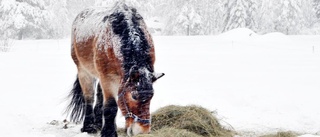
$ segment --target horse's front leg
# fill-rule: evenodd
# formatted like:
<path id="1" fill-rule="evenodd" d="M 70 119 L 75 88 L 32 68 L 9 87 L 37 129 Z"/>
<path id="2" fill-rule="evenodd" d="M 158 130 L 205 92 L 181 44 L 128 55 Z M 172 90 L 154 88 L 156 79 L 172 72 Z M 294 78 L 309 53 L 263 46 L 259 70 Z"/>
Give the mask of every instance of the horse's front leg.
<path id="1" fill-rule="evenodd" d="M 117 128 L 116 126 L 115 119 L 117 112 L 118 109 L 116 101 L 114 98 L 115 97 L 109 97 L 109 98 L 104 105 L 103 111 L 104 113 L 104 120 L 105 122 L 101 132 L 101 137 L 117 137 L 117 131 L 116 133 Z"/>
<path id="2" fill-rule="evenodd" d="M 116 128 L 115 118 L 117 114 L 118 108 L 117 103 L 114 97 L 114 95 L 118 89 L 117 84 L 118 83 L 113 83 L 117 80 L 109 77 L 107 78 L 102 78 L 101 77 L 100 82 L 103 92 L 103 96 L 104 100 L 103 104 L 103 108 L 104 124 L 101 133 L 101 137 L 117 137 L 117 126 Z"/>

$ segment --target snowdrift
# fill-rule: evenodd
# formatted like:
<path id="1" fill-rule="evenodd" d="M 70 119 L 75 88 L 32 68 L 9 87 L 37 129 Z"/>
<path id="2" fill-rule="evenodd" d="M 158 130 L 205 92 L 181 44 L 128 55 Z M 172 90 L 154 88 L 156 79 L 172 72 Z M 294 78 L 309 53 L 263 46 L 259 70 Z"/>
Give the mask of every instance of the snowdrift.
<path id="1" fill-rule="evenodd" d="M 239 28 L 231 30 L 230 30 L 219 35 L 218 35 L 220 39 L 230 40 L 237 41 L 241 41 L 251 39 L 253 37 L 258 36 L 258 34 L 257 34 L 253 31 L 249 29 L 245 28 Z"/>
<path id="2" fill-rule="evenodd" d="M 230 37 L 234 37 L 249 36 L 254 36 L 258 35 L 252 30 L 247 28 L 235 28 L 237 29 L 230 30 L 224 33 L 220 34 L 221 36 Z"/>

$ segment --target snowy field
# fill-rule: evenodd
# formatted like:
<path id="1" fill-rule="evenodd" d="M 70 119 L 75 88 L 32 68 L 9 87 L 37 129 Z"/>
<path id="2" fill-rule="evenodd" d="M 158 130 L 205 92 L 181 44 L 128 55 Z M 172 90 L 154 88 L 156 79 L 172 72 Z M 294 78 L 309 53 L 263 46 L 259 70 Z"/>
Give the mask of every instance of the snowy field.
<path id="1" fill-rule="evenodd" d="M 166 75 L 154 84 L 155 88 L 155 94 L 151 106 L 151 111 L 170 104 L 181 105 L 197 104 L 216 112 L 223 125 L 229 128 L 233 128 L 243 136 L 254 136 L 281 131 L 293 131 L 303 134 L 320 135 L 320 36 L 288 36 L 278 33 L 272 33 L 264 35 L 258 35 L 246 29 L 238 29 L 217 36 L 171 37 L 154 36 L 157 60 L 155 67 L 156 71 L 166 73 Z M 1 136 L 12 137 L 18 136 L 31 137 L 93 137 L 84 133 L 80 133 L 81 125 L 70 124 L 68 129 L 63 129 L 62 121 L 68 117 L 62 113 L 66 105 L 66 97 L 76 77 L 76 68 L 70 57 L 70 39 L 61 40 L 34 40 L 14 41 L 14 46 L 9 53 L 0 53 L 0 88 L 1 92 L 0 99 L 0 122 Z M 124 117 L 118 115 L 117 120 L 118 126 L 123 127 L 124 123 Z M 51 122 L 55 119 L 59 122 Z"/>

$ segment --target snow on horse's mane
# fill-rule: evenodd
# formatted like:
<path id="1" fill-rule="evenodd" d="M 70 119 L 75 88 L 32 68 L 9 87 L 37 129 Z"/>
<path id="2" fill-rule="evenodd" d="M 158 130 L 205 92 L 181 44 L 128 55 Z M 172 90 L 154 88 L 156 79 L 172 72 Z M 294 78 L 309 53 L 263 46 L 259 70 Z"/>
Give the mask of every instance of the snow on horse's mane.
<path id="1" fill-rule="evenodd" d="M 81 42 L 86 40 L 93 36 L 104 33 L 109 22 L 105 20 L 111 19 L 107 17 L 115 12 L 122 12 L 128 15 L 126 16 L 129 17 L 132 15 L 128 14 L 132 11 L 125 11 L 123 3 L 118 3 L 114 6 L 110 7 L 91 7 L 82 11 L 76 18 L 73 23 L 72 28 L 75 32 L 75 38 L 77 42 Z M 133 24 L 129 22 L 128 22 L 128 24 Z"/>

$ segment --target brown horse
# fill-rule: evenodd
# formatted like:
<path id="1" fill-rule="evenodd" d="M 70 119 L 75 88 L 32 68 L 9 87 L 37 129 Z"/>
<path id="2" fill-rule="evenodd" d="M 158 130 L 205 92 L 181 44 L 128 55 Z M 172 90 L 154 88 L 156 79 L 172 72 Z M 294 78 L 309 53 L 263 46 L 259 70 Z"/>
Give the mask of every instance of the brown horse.
<path id="1" fill-rule="evenodd" d="M 126 120 L 126 132 L 130 136 L 142 133 L 149 133 L 151 121 L 149 109 L 151 100 L 154 93 L 153 84 L 156 80 L 164 75 L 163 73 L 157 74 L 154 71 L 155 54 L 153 41 L 140 14 L 134 8 L 130 7 L 123 3 L 117 3 L 114 7 L 108 8 L 93 8 L 82 11 L 76 18 L 73 24 L 72 33 L 72 45 L 71 54 L 75 64 L 77 65 L 78 73 L 73 89 L 70 94 L 72 99 L 67 109 L 71 117 L 71 121 L 78 122 L 84 119 L 82 132 L 95 133 L 101 130 L 101 136 L 106 137 L 113 137 L 117 136 L 115 121 L 116 114 L 119 107 Z M 96 99 L 94 96 L 96 90 Z"/>

